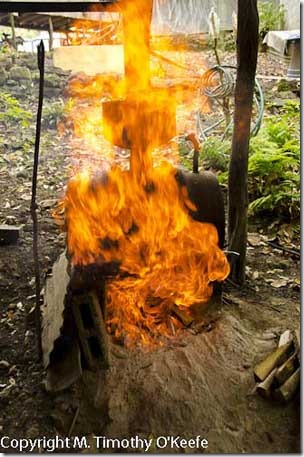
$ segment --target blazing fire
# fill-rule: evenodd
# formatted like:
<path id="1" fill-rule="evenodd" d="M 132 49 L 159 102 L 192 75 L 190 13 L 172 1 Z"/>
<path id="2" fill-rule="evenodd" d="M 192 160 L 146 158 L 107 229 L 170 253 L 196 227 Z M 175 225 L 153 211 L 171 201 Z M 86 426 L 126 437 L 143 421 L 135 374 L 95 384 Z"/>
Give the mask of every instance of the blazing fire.
<path id="1" fill-rule="evenodd" d="M 148 33 L 143 16 L 149 17 L 150 2 L 127 1 L 123 8 L 125 32 L 129 38 L 125 40 L 126 54 L 125 99 L 103 104 L 103 118 L 100 111 L 90 110 L 86 113 L 81 112 L 81 122 L 76 122 L 78 136 L 91 138 L 99 114 L 103 133 L 107 139 L 122 147 L 130 149 L 130 166 L 127 170 L 112 164 L 108 170 L 96 173 L 89 167 L 78 172 L 69 182 L 64 200 L 68 249 L 73 265 L 82 265 L 114 263 L 119 267 L 119 273 L 106 281 L 106 320 L 108 331 L 118 340 L 129 346 L 163 344 L 164 338 L 177 333 L 182 326 L 181 322 L 174 317 L 174 310 L 179 308 L 187 313 L 194 304 L 206 304 L 212 295 L 214 281 L 223 281 L 229 275 L 229 264 L 218 244 L 218 233 L 214 225 L 195 221 L 189 214 L 197 209 L 188 196 L 187 188 L 178 181 L 176 168 L 166 160 L 156 166 L 153 160 L 153 152 L 175 135 L 175 103 L 167 90 L 156 90 L 150 86 L 147 41 L 142 38 Z M 87 87 L 88 93 L 93 88 Z"/>

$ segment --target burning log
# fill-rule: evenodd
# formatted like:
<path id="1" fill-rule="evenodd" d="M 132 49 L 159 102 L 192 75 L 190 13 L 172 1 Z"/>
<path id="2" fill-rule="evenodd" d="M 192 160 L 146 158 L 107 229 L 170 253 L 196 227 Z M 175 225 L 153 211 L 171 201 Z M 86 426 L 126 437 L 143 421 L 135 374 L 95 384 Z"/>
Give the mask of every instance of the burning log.
<path id="1" fill-rule="evenodd" d="M 194 319 L 192 315 L 189 312 L 189 310 L 183 310 L 176 306 L 176 305 L 173 307 L 173 311 L 176 316 L 180 319 L 183 324 L 187 327 L 192 323 Z"/>
<path id="2" fill-rule="evenodd" d="M 98 297 L 95 291 L 85 291 L 78 294 L 74 294 L 72 298 L 72 309 L 74 316 L 83 353 L 88 367 L 92 370 L 108 368 L 109 364 L 108 355 L 107 336 L 104 322 Z"/>

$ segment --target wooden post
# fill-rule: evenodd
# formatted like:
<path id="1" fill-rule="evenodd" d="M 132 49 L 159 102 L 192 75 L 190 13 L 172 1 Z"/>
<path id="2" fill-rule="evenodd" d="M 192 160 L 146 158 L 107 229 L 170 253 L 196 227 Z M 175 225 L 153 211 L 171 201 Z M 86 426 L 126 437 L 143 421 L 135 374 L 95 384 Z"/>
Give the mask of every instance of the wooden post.
<path id="1" fill-rule="evenodd" d="M 247 235 L 248 186 L 248 159 L 250 132 L 250 127 L 258 48 L 258 34 L 259 22 L 257 6 L 257 0 L 238 0 L 237 56 L 237 75 L 235 93 L 234 127 L 232 143 L 232 150 L 229 171 L 229 186 L 228 190 L 229 200 L 229 217 L 228 226 L 229 250 L 238 252 L 241 255 L 231 257 L 231 276 L 234 281 L 241 284 L 245 281 L 245 270 Z"/>
<path id="2" fill-rule="evenodd" d="M 51 16 L 49 16 L 49 51 L 52 51 L 53 49 L 53 24 Z"/>
<path id="3" fill-rule="evenodd" d="M 12 33 L 12 45 L 17 51 L 16 39 L 15 28 L 15 24 L 14 15 L 12 12 L 10 15 L 11 35 Z"/>

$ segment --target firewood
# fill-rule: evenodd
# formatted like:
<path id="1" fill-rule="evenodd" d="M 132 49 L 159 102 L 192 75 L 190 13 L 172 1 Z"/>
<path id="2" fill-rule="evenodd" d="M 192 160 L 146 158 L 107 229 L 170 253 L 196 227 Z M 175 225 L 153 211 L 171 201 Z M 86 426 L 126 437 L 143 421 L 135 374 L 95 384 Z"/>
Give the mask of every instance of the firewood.
<path id="1" fill-rule="evenodd" d="M 292 356 L 287 359 L 277 370 L 276 375 L 275 373 L 275 378 L 278 384 L 281 385 L 287 380 L 298 367 L 299 365 L 296 355 L 296 351 Z"/>
<path id="2" fill-rule="evenodd" d="M 295 345 L 297 352 L 297 357 L 299 364 L 300 362 L 300 329 L 296 329 L 294 333 L 295 333 L 295 337 L 294 339 Z"/>
<path id="3" fill-rule="evenodd" d="M 300 367 L 297 368 L 297 369 L 283 385 L 279 388 L 275 390 L 274 395 L 275 398 L 283 402 L 287 402 L 292 399 L 296 392 L 299 386 L 300 382 Z"/>
<path id="4" fill-rule="evenodd" d="M 263 382 L 258 383 L 256 386 L 256 390 L 262 397 L 266 398 L 270 398 L 271 394 L 271 390 L 270 390 L 276 375 L 278 369 L 276 368 L 274 368 L 268 375 Z"/>
<path id="5" fill-rule="evenodd" d="M 5 245 L 16 244 L 19 238 L 20 233 L 21 231 L 21 227 L 19 226 L 8 225 L 4 224 L 5 225 L 0 225 L 0 245 Z"/>
<path id="6" fill-rule="evenodd" d="M 286 344 L 292 340 L 292 334 L 290 330 L 286 330 L 286 331 L 282 333 L 279 340 L 278 347 L 280 347 Z"/>
<path id="7" fill-rule="evenodd" d="M 174 314 L 175 314 L 186 327 L 190 325 L 193 321 L 194 319 L 189 312 L 190 311 L 184 311 L 177 306 L 174 306 L 173 309 Z"/>
<path id="8" fill-rule="evenodd" d="M 261 362 L 255 366 L 254 371 L 254 376 L 257 381 L 264 381 L 271 371 L 275 368 L 283 363 L 287 359 L 291 352 L 293 348 L 293 343 L 292 341 L 276 349 L 270 354 Z"/>

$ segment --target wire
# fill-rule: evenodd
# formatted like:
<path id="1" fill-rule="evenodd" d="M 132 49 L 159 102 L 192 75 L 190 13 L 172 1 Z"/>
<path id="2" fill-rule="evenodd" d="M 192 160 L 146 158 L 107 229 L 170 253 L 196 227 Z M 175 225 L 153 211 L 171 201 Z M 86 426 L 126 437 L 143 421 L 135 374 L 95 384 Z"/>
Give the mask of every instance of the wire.
<path id="1" fill-rule="evenodd" d="M 200 92 L 208 98 L 218 103 L 223 108 L 223 116 L 211 125 L 204 128 L 201 111 L 197 111 L 197 120 L 196 122 L 198 133 L 200 140 L 206 140 L 208 133 L 226 120 L 223 99 L 233 96 L 235 88 L 235 79 L 233 74 L 236 70 L 236 67 L 231 65 L 216 65 L 205 72 L 201 78 L 201 87 Z M 257 110 L 257 116 L 252 124 L 251 131 L 251 136 L 256 136 L 261 126 L 264 110 L 264 96 L 260 85 L 257 79 L 255 79 L 254 103 Z M 226 127 L 222 136 L 223 141 L 226 137 L 233 124 L 232 119 Z"/>

